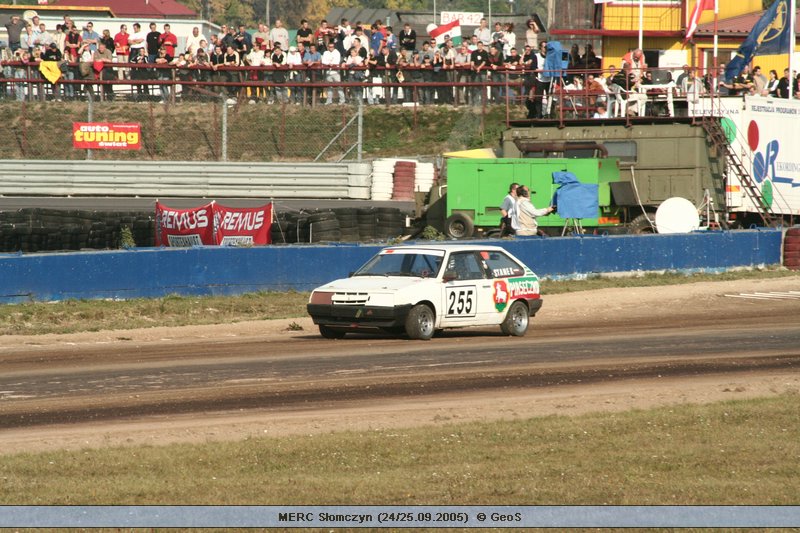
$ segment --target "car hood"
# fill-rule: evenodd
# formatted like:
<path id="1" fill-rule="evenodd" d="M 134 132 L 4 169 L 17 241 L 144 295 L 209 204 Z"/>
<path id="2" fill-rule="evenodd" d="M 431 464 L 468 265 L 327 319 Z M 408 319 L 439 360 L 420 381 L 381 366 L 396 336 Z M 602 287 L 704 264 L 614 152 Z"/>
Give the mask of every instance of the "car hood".
<path id="1" fill-rule="evenodd" d="M 383 292 L 392 292 L 400 290 L 423 283 L 430 283 L 436 281 L 431 278 L 407 277 L 367 276 L 355 276 L 350 278 L 338 279 L 315 289 L 317 291 L 331 291 L 335 292 L 342 291 L 374 292 L 378 291 Z"/>

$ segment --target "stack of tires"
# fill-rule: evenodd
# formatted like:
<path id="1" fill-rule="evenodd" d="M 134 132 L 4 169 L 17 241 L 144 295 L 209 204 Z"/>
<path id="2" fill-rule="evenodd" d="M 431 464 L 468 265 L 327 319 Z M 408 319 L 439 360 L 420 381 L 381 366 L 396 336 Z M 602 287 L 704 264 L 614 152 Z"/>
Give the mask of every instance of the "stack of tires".
<path id="1" fill-rule="evenodd" d="M 273 244 L 280 244 L 303 243 L 309 241 L 307 215 L 302 212 L 297 213 L 278 213 L 271 227 L 271 236 Z"/>
<path id="2" fill-rule="evenodd" d="M 129 228 L 137 247 L 149 247 L 155 244 L 155 225 L 153 212 L 107 212 L 30 208 L 10 211 L 0 211 L 0 252 L 32 252 L 92 249 L 116 249 L 120 247 L 123 226 Z"/>
<path id="3" fill-rule="evenodd" d="M 270 227 L 270 236 L 272 244 L 289 244 L 291 238 L 288 232 L 288 225 L 289 223 L 286 216 L 281 214 L 282 215 L 276 215 Z"/>
<path id="4" fill-rule="evenodd" d="M 375 238 L 382 241 L 392 239 L 402 235 L 405 228 L 405 216 L 401 213 L 399 209 L 393 208 L 377 208 L 374 210 L 375 216 Z"/>
<path id="5" fill-rule="evenodd" d="M 371 180 L 371 196 L 372 200 L 381 201 L 386 201 L 392 199 L 393 184 L 394 160 L 388 159 L 379 159 L 373 162 L 373 170 Z"/>
<path id="6" fill-rule="evenodd" d="M 368 242 L 377 239 L 375 221 L 375 212 L 374 208 L 359 208 L 357 211 L 357 221 L 360 240 L 363 242 Z"/>
<path id="7" fill-rule="evenodd" d="M 784 238 L 783 257 L 784 266 L 789 269 L 794 270 L 800 270 L 800 226 L 795 226 L 787 230 Z"/>
<path id="8" fill-rule="evenodd" d="M 341 227 L 334 211 L 321 211 L 310 214 L 307 218 L 309 239 L 310 242 L 332 242 L 340 241 L 342 236 Z"/>
<path id="9" fill-rule="evenodd" d="M 339 223 L 341 234 L 341 241 L 346 242 L 360 242 L 360 229 L 358 219 L 358 209 L 354 208 L 338 208 L 333 210 Z"/>
<path id="10" fill-rule="evenodd" d="M 428 193 L 436 180 L 436 173 L 434 163 L 418 163 L 416 167 L 415 180 L 415 186 L 414 188 L 415 192 L 419 192 Z"/>
<path id="11" fill-rule="evenodd" d="M 392 200 L 413 200 L 414 194 L 416 175 L 416 162 L 412 161 L 395 161 L 393 177 L 393 187 Z"/>

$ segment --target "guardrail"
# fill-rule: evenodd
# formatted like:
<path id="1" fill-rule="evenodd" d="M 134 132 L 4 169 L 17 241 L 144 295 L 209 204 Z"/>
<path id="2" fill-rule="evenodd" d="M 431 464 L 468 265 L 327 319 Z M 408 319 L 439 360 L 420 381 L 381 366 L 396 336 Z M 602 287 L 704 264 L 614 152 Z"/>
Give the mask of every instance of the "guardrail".
<path id="1" fill-rule="evenodd" d="M 51 196 L 162 196 L 189 197 L 296 198 L 299 190 L 305 198 L 370 199 L 372 163 L 367 162 L 333 163 L 232 163 L 173 161 L 143 162 L 80 161 L 0 160 L 0 195 Z"/>
<path id="2" fill-rule="evenodd" d="M 0 303 L 108 298 L 160 297 L 171 294 L 192 295 L 225 294 L 229 295 L 260 291 L 297 290 L 306 291 L 337 278 L 345 277 L 380 249 L 381 245 L 289 246 L 244 248 L 198 247 L 55 254 L 0 255 Z M 720 271 L 732 268 L 781 264 L 782 230 L 767 229 L 730 232 L 700 232 L 683 235 L 604 236 L 557 238 L 520 238 L 512 240 L 485 241 L 505 247 L 541 275 L 552 278 L 571 277 L 594 273 L 672 270 L 687 271 Z"/>

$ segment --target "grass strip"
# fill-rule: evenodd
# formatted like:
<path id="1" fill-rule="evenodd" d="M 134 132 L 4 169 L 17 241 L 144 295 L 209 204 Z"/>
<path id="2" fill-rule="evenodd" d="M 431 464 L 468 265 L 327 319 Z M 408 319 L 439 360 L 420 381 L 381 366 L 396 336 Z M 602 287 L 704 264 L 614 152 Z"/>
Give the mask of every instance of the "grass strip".
<path id="1" fill-rule="evenodd" d="M 277 438 L 258 438 L 234 442 L 54 452 L 5 456 L 0 464 L 0 500 L 5 504 L 80 504 L 217 504 L 340 505 L 394 504 L 423 505 L 484 504 L 488 505 L 589 504 L 798 505 L 800 493 L 800 393 L 775 397 L 572 417 L 552 416 L 521 421 L 457 424 L 425 428 L 345 432 Z"/>
<path id="2" fill-rule="evenodd" d="M 71 300 L 49 303 L 8 304 L 0 306 L 0 335 L 31 335 L 142 328 L 158 326 L 172 327 L 177 326 L 219 324 L 257 320 L 305 317 L 308 293 L 291 291 L 251 293 L 239 296 L 184 297 L 172 295 L 160 298 L 119 301 L 103 300 Z M 544 295 L 608 288 L 670 285 L 708 281 L 727 281 L 797 276 L 797 273 L 782 269 L 736 271 L 717 274 L 700 274 L 688 275 L 673 273 L 620 277 L 597 276 L 582 280 L 543 280 L 542 291 Z"/>

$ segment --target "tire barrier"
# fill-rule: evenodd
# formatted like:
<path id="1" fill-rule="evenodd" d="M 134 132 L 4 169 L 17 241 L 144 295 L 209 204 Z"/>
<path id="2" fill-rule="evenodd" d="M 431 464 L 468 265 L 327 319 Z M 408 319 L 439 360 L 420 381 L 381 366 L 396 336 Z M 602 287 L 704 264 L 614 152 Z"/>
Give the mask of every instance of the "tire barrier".
<path id="1" fill-rule="evenodd" d="M 77 210 L 65 210 L 34 208 L 0 211 L 0 252 L 24 252 L 29 253 L 47 251 L 94 250 L 117 249 L 124 246 L 149 247 L 154 246 L 155 222 L 153 212 L 112 212 Z M 132 244 L 123 239 L 124 233 L 133 238 Z"/>
<path id="2" fill-rule="evenodd" d="M 271 230 L 272 244 L 343 242 L 382 242 L 403 235 L 405 228 L 405 215 L 397 208 L 336 208 L 331 210 L 303 211 L 295 213 L 277 212 Z"/>
<path id="3" fill-rule="evenodd" d="M 800 270 L 800 226 L 794 226 L 786 231 L 783 244 L 783 263 L 786 268 L 793 270 Z"/>
<path id="4" fill-rule="evenodd" d="M 0 211 L 0 253 L 118 249 L 127 245 L 123 240 L 124 228 L 129 228 L 135 247 L 155 247 L 155 221 L 153 212 L 115 212 L 26 208 L 12 211 Z M 295 213 L 277 213 L 271 229 L 272 242 L 276 244 L 341 242 L 382 242 L 404 235 L 406 216 L 397 208 L 382 208 L 338 208 L 330 210 L 303 211 Z"/>
<path id="5" fill-rule="evenodd" d="M 416 166 L 416 162 L 410 161 L 399 161 L 395 163 L 393 178 L 393 187 L 392 200 L 413 200 L 414 196 Z"/>
<path id="6" fill-rule="evenodd" d="M 380 201 L 393 200 L 413 200 L 415 192 L 428 193 L 437 180 L 436 169 L 434 163 L 424 163 L 411 159 L 402 159 L 388 158 L 375 160 L 372 165 L 371 186 L 371 199 Z"/>

